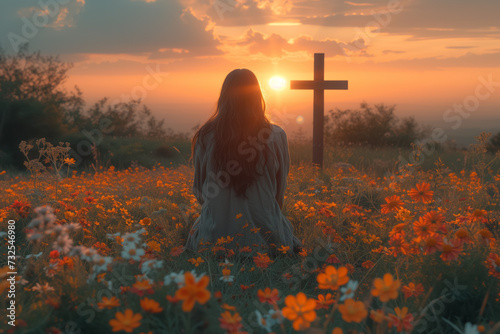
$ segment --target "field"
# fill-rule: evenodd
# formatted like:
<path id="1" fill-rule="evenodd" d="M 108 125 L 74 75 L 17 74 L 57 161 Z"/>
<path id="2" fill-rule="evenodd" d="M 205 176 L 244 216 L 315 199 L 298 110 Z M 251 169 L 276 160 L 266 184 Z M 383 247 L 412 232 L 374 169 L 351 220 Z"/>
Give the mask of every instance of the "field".
<path id="1" fill-rule="evenodd" d="M 186 151 L 175 163 L 123 169 L 96 163 L 91 171 L 72 170 L 64 155 L 52 156 L 53 168 L 39 174 L 32 162 L 31 175 L 0 172 L 1 275 L 2 308 L 7 315 L 14 313 L 16 328 L 8 324 L 13 319 L 5 316 L 0 319 L 0 333 L 294 333 L 500 333 L 500 327 L 500 193 L 500 176 L 498 161 L 481 151 L 420 153 L 412 165 L 398 161 L 399 154 L 408 157 L 409 152 L 339 149 L 327 151 L 325 169 L 318 170 L 308 165 L 310 151 L 305 146 L 291 147 L 292 162 L 283 211 L 305 246 L 300 255 L 292 255 L 283 247 L 225 248 L 232 238 L 223 238 L 196 253 L 185 251 L 182 246 L 200 209 L 192 192 L 193 168 L 185 163 Z M 11 271 L 17 271 L 15 290 L 15 312 L 9 311 L 13 286 L 6 279 Z M 17 257 L 8 259 L 11 244 Z"/>

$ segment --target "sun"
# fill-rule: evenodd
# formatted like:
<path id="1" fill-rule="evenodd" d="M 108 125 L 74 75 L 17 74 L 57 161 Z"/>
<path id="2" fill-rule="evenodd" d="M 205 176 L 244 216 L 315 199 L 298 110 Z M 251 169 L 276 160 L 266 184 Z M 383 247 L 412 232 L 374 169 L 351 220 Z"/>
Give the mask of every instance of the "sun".
<path id="1" fill-rule="evenodd" d="M 277 90 L 283 90 L 286 84 L 286 80 L 282 77 L 278 76 L 273 76 L 269 81 L 269 85 L 272 89 Z"/>

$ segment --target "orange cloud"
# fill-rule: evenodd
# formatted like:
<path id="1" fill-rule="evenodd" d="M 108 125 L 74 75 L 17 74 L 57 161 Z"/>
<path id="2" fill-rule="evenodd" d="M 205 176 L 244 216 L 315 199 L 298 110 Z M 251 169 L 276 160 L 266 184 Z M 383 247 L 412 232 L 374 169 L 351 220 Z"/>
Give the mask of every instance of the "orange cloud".
<path id="1" fill-rule="evenodd" d="M 280 35 L 275 33 L 267 36 L 250 28 L 243 37 L 236 42 L 237 45 L 247 48 L 249 54 L 256 54 L 260 53 L 269 57 L 282 57 L 291 52 L 308 52 L 306 53 L 325 52 L 330 56 L 345 55 L 345 49 L 355 50 L 363 54 L 365 48 L 364 41 L 362 39 L 348 43 L 339 42 L 333 39 L 315 40 L 309 36 L 303 35 L 293 39 L 287 40 Z"/>

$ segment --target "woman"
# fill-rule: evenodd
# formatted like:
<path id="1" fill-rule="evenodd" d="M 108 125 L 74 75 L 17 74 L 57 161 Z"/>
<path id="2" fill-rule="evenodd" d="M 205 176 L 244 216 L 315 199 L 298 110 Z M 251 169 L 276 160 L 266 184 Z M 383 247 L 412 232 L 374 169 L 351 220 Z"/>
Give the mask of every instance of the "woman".
<path id="1" fill-rule="evenodd" d="M 221 245 L 230 249 L 248 247 L 263 252 L 263 248 L 269 248 L 270 254 L 282 246 L 288 247 L 289 252 L 298 251 L 301 243 L 293 234 L 293 226 L 281 212 L 290 164 L 287 137 L 283 129 L 269 122 L 265 115 L 265 102 L 256 76 L 249 69 L 236 69 L 229 73 L 223 83 L 215 112 L 207 122 L 197 131 L 192 140 L 192 159 L 195 170 L 193 189 L 196 198 L 202 207 L 201 214 L 196 220 L 191 230 L 185 247 L 196 251 L 200 245 Z"/>

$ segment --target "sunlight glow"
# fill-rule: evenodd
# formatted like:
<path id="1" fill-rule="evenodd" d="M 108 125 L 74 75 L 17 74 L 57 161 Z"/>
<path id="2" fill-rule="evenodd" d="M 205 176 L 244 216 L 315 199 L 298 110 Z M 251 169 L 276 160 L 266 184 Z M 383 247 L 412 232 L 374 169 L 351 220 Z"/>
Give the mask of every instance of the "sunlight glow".
<path id="1" fill-rule="evenodd" d="M 303 124 L 304 122 L 304 117 L 302 116 L 297 116 L 296 119 L 296 123 L 299 124 Z"/>
<path id="2" fill-rule="evenodd" d="M 269 81 L 269 85 L 272 89 L 277 90 L 281 90 L 285 87 L 286 83 L 286 81 L 283 77 L 277 76 L 273 76 Z"/>
<path id="3" fill-rule="evenodd" d="M 298 26 L 302 24 L 299 22 L 272 22 L 267 24 L 270 26 Z"/>

